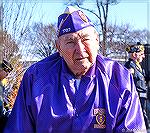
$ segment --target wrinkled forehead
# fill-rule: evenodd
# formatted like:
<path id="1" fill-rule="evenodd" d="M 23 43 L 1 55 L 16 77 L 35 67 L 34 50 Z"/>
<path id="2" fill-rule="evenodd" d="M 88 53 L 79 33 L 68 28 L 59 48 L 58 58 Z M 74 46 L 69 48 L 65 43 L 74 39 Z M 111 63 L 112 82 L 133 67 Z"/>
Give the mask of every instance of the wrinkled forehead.
<path id="1" fill-rule="evenodd" d="M 96 30 L 95 31 L 94 27 L 88 27 L 86 28 L 85 28 L 76 32 L 72 33 L 65 34 L 59 37 L 61 39 L 65 40 L 77 38 L 84 37 L 93 36 L 95 34 Z"/>

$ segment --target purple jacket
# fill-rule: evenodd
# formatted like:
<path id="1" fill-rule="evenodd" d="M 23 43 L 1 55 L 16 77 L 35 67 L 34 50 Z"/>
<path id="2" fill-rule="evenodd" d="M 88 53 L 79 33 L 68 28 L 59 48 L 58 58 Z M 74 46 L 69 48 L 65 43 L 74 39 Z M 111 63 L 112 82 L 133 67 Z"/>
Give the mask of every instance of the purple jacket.
<path id="1" fill-rule="evenodd" d="M 76 132 L 85 133 L 110 133 L 133 132 L 135 131 L 146 132 L 145 125 L 141 108 L 139 101 L 138 95 L 135 88 L 132 77 L 128 70 L 118 63 L 104 57 L 100 55 L 97 56 L 97 61 L 84 76 L 82 76 L 78 90 L 76 87 L 75 78 L 69 70 L 65 62 L 62 57 L 61 58 L 58 52 L 52 55 L 37 63 L 36 63 L 29 68 L 24 75 L 13 110 L 12 111 L 4 132 L 5 133 L 34 133 L 32 132 L 41 133 L 78 133 Z"/>

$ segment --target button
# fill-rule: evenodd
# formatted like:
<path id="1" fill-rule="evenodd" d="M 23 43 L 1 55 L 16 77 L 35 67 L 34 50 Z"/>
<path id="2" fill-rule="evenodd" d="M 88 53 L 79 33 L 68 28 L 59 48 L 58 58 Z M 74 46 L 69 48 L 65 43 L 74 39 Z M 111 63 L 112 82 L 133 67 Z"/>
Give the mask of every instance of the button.
<path id="1" fill-rule="evenodd" d="M 78 117 L 79 116 L 77 112 L 75 112 L 75 116 Z"/>
<path id="2" fill-rule="evenodd" d="M 75 115 L 74 113 L 75 117 L 78 117 L 79 116 L 77 112 L 76 108 L 74 108 L 74 111 Z"/>

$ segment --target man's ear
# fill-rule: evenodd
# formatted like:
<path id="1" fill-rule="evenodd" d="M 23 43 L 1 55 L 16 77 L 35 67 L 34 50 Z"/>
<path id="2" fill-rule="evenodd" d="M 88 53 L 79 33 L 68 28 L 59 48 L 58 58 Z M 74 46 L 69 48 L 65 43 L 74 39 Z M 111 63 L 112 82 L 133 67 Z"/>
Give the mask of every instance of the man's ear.
<path id="1" fill-rule="evenodd" d="M 58 38 L 56 41 L 55 39 L 56 48 L 58 51 L 59 53 L 60 51 L 60 42 Z"/>
<path id="2" fill-rule="evenodd" d="M 99 44 L 99 35 L 97 33 L 96 40 Z"/>
<path id="3" fill-rule="evenodd" d="M 99 49 L 99 34 L 97 32 L 96 37 L 97 45 L 97 49 Z"/>
<path id="4" fill-rule="evenodd" d="M 60 44 L 60 40 L 58 38 L 55 42 L 56 46 L 56 48 L 60 54 L 60 56 L 62 56 L 61 51 Z"/>
<path id="5" fill-rule="evenodd" d="M 135 51 L 133 54 L 132 52 L 132 55 L 135 59 L 137 55 L 137 54 Z"/>

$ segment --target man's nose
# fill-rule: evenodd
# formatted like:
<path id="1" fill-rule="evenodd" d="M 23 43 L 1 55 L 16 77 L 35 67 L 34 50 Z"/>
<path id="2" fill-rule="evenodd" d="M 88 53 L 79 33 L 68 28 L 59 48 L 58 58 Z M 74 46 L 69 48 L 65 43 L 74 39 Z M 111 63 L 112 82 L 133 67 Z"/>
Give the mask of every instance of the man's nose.
<path id="1" fill-rule="evenodd" d="M 85 48 L 85 47 L 84 43 L 80 40 L 78 40 L 78 42 L 76 44 L 76 51 L 78 52 L 82 52 L 86 51 Z"/>

